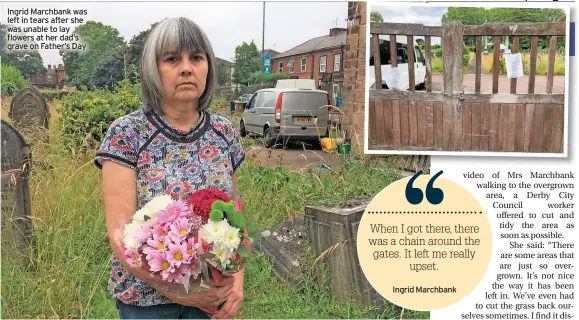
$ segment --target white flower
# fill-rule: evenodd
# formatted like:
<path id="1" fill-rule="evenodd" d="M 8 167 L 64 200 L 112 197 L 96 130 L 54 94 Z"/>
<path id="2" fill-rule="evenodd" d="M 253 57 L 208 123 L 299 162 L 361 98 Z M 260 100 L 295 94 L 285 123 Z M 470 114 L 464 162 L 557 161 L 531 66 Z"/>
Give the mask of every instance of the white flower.
<path id="1" fill-rule="evenodd" d="M 133 217 L 133 223 L 137 223 L 141 225 L 141 226 L 144 224 L 145 220 L 145 216 L 147 216 L 152 219 L 153 218 L 157 215 L 157 212 L 153 212 L 150 208 L 145 206 L 146 207 L 144 207 L 137 211 Z"/>
<path id="2" fill-rule="evenodd" d="M 229 262 L 231 257 L 234 251 L 221 246 L 214 246 L 213 250 L 211 251 L 215 256 L 221 263 L 224 268 Z"/>
<path id="3" fill-rule="evenodd" d="M 125 248 L 130 250 L 131 249 L 135 250 L 142 244 L 136 240 L 136 234 L 140 229 L 142 227 L 135 223 L 130 223 L 125 226 L 124 233 L 124 242 Z"/>
<path id="4" fill-rule="evenodd" d="M 200 236 L 209 243 L 220 242 L 223 237 L 223 235 L 229 226 L 226 220 L 222 220 L 217 222 L 210 220 L 200 229 L 199 234 Z"/>
<path id="5" fill-rule="evenodd" d="M 145 204 L 144 208 L 146 208 L 153 215 L 149 217 L 152 218 L 157 215 L 160 211 L 165 209 L 167 206 L 173 202 L 170 196 L 168 195 L 161 195 L 163 196 L 158 196 L 154 198 L 146 204 Z"/>
<path id="6" fill-rule="evenodd" d="M 233 251 L 234 250 L 238 247 L 241 241 L 241 240 L 239 236 L 239 229 L 231 226 L 228 226 L 225 230 L 221 239 L 221 243 L 220 243 L 223 247 Z"/>

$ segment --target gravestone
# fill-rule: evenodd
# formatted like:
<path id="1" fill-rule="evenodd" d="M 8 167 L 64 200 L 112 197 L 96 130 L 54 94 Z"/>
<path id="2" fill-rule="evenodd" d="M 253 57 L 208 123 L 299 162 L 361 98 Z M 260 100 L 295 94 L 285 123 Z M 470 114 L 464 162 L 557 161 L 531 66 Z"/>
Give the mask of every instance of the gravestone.
<path id="1" fill-rule="evenodd" d="M 31 204 L 28 180 L 31 164 L 31 152 L 30 146 L 16 129 L 2 120 L 1 125 L 1 212 L 2 219 L 1 228 L 2 248 L 8 247 L 16 249 L 18 253 L 23 253 L 26 262 L 26 254 L 24 254 L 29 246 L 34 246 L 32 237 Z"/>
<path id="2" fill-rule="evenodd" d="M 404 168 L 404 170 L 411 172 L 417 172 L 421 170 L 426 174 L 430 174 L 430 156 L 428 155 L 409 155 L 411 156 L 407 156 Z"/>
<path id="3" fill-rule="evenodd" d="M 374 290 L 362 272 L 358 258 L 356 244 L 358 225 L 370 200 L 365 200 L 347 207 L 306 206 L 305 211 L 305 218 L 313 253 L 317 256 L 321 256 L 328 269 L 332 296 L 339 300 L 348 300 L 352 299 L 363 305 L 376 307 L 375 312 L 378 314 L 384 311 L 387 300 Z M 324 269 L 318 264 L 318 274 L 322 279 L 324 275 Z"/>
<path id="4" fill-rule="evenodd" d="M 256 240 L 255 247 L 257 251 L 266 253 L 273 262 L 273 271 L 279 279 L 294 291 L 301 291 L 303 288 L 302 280 L 303 280 L 302 268 L 304 263 L 300 247 L 309 244 L 304 227 L 304 219 L 302 215 L 292 219 L 287 220 L 276 226 L 261 233 L 260 238 Z"/>
<path id="5" fill-rule="evenodd" d="M 9 117 L 19 130 L 35 128 L 41 128 L 48 129 L 50 114 L 48 105 L 41 93 L 35 87 L 26 87 L 18 92 L 11 101 Z"/>

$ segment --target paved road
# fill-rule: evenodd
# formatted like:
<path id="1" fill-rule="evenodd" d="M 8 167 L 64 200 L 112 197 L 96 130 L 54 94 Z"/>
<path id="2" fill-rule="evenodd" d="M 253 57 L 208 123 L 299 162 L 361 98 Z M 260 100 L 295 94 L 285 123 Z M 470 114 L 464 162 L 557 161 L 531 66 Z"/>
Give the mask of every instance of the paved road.
<path id="1" fill-rule="evenodd" d="M 492 89 L 493 79 L 491 74 L 481 74 L 481 93 L 492 93 Z M 553 83 L 553 93 L 565 94 L 565 76 L 554 76 Z M 465 92 L 474 92 L 475 86 L 475 74 L 465 74 L 463 77 L 463 86 Z M 546 93 L 546 84 L 547 76 L 536 76 L 535 81 L 535 93 Z M 508 79 L 506 75 L 499 75 L 499 93 L 510 93 L 510 79 Z M 517 80 L 517 94 L 528 93 L 528 76 L 525 76 Z M 443 75 L 433 75 L 432 79 L 433 83 L 433 91 L 442 91 L 443 87 Z"/>

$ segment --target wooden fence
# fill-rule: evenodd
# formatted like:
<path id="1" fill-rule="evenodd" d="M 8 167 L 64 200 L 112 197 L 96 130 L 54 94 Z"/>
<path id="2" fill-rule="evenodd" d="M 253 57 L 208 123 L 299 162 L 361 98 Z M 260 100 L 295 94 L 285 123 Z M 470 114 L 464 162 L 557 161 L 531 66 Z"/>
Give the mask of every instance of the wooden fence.
<path id="1" fill-rule="evenodd" d="M 408 44 L 413 44 L 415 36 L 425 36 L 426 91 L 415 91 L 414 63 L 408 63 L 409 91 L 398 91 L 386 89 L 370 89 L 369 106 L 369 150 L 467 151 L 482 151 L 552 153 L 562 153 L 564 149 L 564 94 L 553 94 L 553 78 L 557 36 L 565 36 L 566 26 L 564 21 L 551 23 L 491 24 L 479 26 L 465 26 L 458 22 L 451 22 L 440 27 L 425 26 L 417 24 L 371 23 L 375 74 L 375 79 L 382 79 L 379 49 L 379 35 L 390 35 L 390 54 L 396 54 L 396 35 L 406 35 Z M 516 93 L 517 79 L 510 79 L 510 94 L 498 94 L 499 72 L 499 50 L 494 50 L 492 93 L 481 93 L 482 45 L 480 36 L 494 36 L 494 48 L 500 48 L 500 36 L 508 36 L 513 40 L 513 53 L 518 53 L 520 36 L 530 36 L 531 42 L 528 91 L 522 94 Z M 463 93 L 463 36 L 476 36 L 476 50 L 475 93 Z M 534 94 L 535 84 L 538 40 L 539 36 L 551 36 L 546 89 L 547 94 Z M 443 59 L 443 92 L 432 92 L 431 40 L 433 36 L 442 37 Z M 414 61 L 414 50 L 408 50 L 408 61 Z M 391 57 L 391 67 L 397 67 L 397 58 Z"/>

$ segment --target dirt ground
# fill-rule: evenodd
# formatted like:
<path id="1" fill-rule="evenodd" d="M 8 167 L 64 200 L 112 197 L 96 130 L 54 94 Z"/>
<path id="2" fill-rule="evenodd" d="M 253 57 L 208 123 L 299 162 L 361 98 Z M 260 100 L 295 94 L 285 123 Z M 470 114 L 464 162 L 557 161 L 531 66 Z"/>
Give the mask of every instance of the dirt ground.
<path id="1" fill-rule="evenodd" d="M 327 153 L 321 150 L 319 146 L 309 145 L 304 146 L 300 143 L 291 143 L 284 149 L 280 147 L 274 149 L 270 149 L 257 145 L 251 146 L 246 153 L 246 159 L 256 164 L 264 166 L 274 166 L 281 165 L 285 168 L 290 169 L 294 169 L 300 171 L 304 171 L 310 168 L 314 169 L 323 168 L 328 168 L 336 169 L 339 162 L 340 155 L 336 153 Z"/>
<path id="2" fill-rule="evenodd" d="M 486 94 L 492 93 L 493 78 L 491 74 L 481 74 L 481 93 Z M 553 93 L 561 94 L 565 94 L 565 76 L 553 76 Z M 465 92 L 475 92 L 475 74 L 465 74 L 463 77 L 463 87 Z M 534 93 L 546 93 L 546 88 L 547 76 L 535 76 L 535 82 Z M 506 75 L 499 75 L 499 93 L 510 93 L 510 79 L 508 79 Z M 523 94 L 528 92 L 528 83 L 529 77 L 525 76 L 522 78 L 517 79 L 517 94 Z M 443 75 L 432 75 L 433 91 L 442 91 L 443 87 Z"/>

